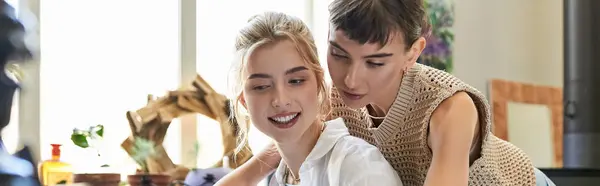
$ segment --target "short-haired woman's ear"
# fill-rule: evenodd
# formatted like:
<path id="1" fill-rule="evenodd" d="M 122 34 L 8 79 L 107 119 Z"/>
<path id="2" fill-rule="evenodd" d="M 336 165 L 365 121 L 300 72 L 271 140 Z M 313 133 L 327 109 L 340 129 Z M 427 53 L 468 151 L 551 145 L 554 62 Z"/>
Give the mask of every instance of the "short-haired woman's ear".
<path id="1" fill-rule="evenodd" d="M 412 62 L 416 63 L 417 60 L 426 46 L 426 39 L 423 37 L 419 37 L 412 45 L 410 49 L 410 56 L 409 61 Z M 410 66 L 412 66 L 411 64 Z"/>

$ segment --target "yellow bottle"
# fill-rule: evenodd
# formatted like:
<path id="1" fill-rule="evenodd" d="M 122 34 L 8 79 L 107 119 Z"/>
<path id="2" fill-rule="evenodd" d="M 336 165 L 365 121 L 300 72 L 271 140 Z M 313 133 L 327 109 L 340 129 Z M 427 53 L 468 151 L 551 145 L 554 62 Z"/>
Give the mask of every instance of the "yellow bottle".
<path id="1" fill-rule="evenodd" d="M 60 160 L 61 153 L 60 148 L 61 144 L 52 144 L 52 159 L 44 161 L 39 164 L 39 175 L 40 181 L 42 186 L 53 186 L 57 184 L 73 184 L 73 169 L 71 165 L 67 163 Z"/>

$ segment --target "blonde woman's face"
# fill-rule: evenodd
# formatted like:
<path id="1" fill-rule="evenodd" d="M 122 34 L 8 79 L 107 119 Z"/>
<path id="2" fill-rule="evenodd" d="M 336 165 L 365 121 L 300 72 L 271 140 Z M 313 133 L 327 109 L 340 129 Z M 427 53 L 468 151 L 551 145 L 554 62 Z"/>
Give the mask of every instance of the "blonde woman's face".
<path id="1" fill-rule="evenodd" d="M 248 59 L 246 70 L 242 75 L 245 79 L 242 102 L 249 112 L 252 122 L 256 128 L 278 142 L 292 142 L 299 139 L 308 129 L 312 123 L 313 124 L 317 117 L 319 105 L 318 96 L 317 80 L 314 72 L 310 70 L 293 43 L 287 39 L 273 44 L 269 44 L 256 49 Z"/>

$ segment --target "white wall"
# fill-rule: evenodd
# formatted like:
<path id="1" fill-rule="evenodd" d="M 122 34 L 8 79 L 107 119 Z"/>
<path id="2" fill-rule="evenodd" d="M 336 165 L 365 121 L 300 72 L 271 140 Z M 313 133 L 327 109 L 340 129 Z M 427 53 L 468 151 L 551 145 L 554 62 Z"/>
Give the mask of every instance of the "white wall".
<path id="1" fill-rule="evenodd" d="M 476 0 L 456 0 L 454 64 L 454 74 L 460 78 L 483 92 L 487 94 L 487 82 L 493 78 L 562 87 L 563 67 L 563 49 L 562 0 L 504 0 L 500 1 Z"/>
<path id="2" fill-rule="evenodd" d="M 487 83 L 494 78 L 559 87 L 563 87 L 563 7 L 562 0 L 504 0 L 500 1 L 480 0 L 456 0 L 454 64 L 454 70 L 453 74 L 488 95 Z M 546 136 L 550 133 L 539 133 L 537 140 L 511 139 L 511 141 L 528 153 L 532 158 L 536 166 L 551 167 L 553 163 L 547 159 L 553 155 L 547 151 L 553 142 Z M 540 117 L 540 110 L 532 109 L 532 105 L 527 105 L 522 108 L 512 106 L 509 110 L 509 124 L 512 126 L 519 125 L 523 127 L 509 127 L 511 135 L 535 125 L 548 124 L 547 117 Z M 528 110 L 527 114 L 523 115 L 515 114 L 524 110 Z"/>

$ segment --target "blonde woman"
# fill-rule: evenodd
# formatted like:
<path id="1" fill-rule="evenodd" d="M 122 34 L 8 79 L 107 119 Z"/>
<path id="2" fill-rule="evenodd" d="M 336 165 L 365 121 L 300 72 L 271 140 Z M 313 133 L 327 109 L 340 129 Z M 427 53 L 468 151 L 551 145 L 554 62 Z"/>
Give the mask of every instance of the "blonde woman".
<path id="1" fill-rule="evenodd" d="M 359 185 L 397 186 L 402 184 L 396 173 L 377 148 L 358 138 L 351 136 L 342 119 L 324 122 L 322 119 L 326 110 L 328 95 L 324 79 L 324 73 L 319 63 L 313 38 L 307 26 L 298 18 L 281 13 L 267 12 L 251 18 L 246 26 L 240 31 L 236 41 L 236 49 L 241 59 L 234 64 L 233 73 L 234 112 L 239 121 L 245 121 L 243 110 L 247 111 L 252 124 L 260 131 L 272 138 L 279 154 L 282 158 L 275 173 L 275 179 L 270 181 L 272 185 L 342 185 L 346 186 Z"/>

